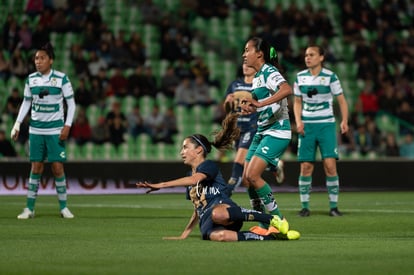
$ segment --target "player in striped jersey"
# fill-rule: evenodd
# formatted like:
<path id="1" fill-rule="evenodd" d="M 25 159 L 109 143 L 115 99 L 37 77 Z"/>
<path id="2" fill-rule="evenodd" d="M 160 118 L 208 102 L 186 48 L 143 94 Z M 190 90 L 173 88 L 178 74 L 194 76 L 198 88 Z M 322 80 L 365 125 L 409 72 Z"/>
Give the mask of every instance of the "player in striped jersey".
<path id="1" fill-rule="evenodd" d="M 227 89 L 224 105 L 226 112 L 233 112 L 239 114 L 238 121 L 238 126 L 240 130 L 240 137 L 236 140 L 235 145 L 237 151 L 233 162 L 231 178 L 227 181 L 232 192 L 237 187 L 241 185 L 245 159 L 249 148 L 257 129 L 257 120 L 258 116 L 256 111 L 250 114 L 242 114 L 240 105 L 242 99 L 247 97 L 251 99 L 252 83 L 256 72 L 254 68 L 243 64 L 242 67 L 243 76 L 231 82 Z M 271 166 L 267 168 L 275 175 L 276 181 L 279 184 L 284 181 L 283 161 L 279 160 L 277 167 Z"/>
<path id="2" fill-rule="evenodd" d="M 21 123 L 30 110 L 31 114 L 29 133 L 29 151 L 31 166 L 28 188 L 26 207 L 20 215 L 18 215 L 18 219 L 24 219 L 33 218 L 36 198 L 42 174 L 44 170 L 44 163 L 46 160 L 51 162 L 51 167 L 55 182 L 60 208 L 60 213 L 63 218 L 73 218 L 74 216 L 67 207 L 66 177 L 65 176 L 63 163 L 66 159 L 65 141 L 68 137 L 75 112 L 76 105 L 75 105 L 73 88 L 69 79 L 64 73 L 57 71 L 52 68 L 54 57 L 54 50 L 52 44 L 48 43 L 36 51 L 34 59 L 35 66 L 37 71 L 29 75 L 26 81 L 24 92 L 24 98 L 11 134 L 12 139 L 16 141 L 18 137 Z M 64 99 L 66 102 L 67 106 L 66 119 L 64 109 Z"/>
<path id="3" fill-rule="evenodd" d="M 278 58 L 275 49 L 269 45 L 266 41 L 258 37 L 253 37 L 247 41 L 243 55 L 244 62 L 248 67 L 253 67 L 257 72 L 253 80 L 252 93 L 252 98 L 243 98 L 241 107 L 245 113 L 250 113 L 256 111 L 258 112 L 257 131 L 247 153 L 243 176 L 243 184 L 248 187 L 248 192 L 252 206 L 255 210 L 264 211 L 262 204 L 264 204 L 264 208 L 272 214 L 277 215 L 288 225 L 279 209 L 269 184 L 263 179 L 262 175 L 268 166 L 272 166 L 277 167 L 278 162 L 282 156 L 289 144 L 291 139 L 291 129 L 288 112 L 287 101 L 287 97 L 292 94 L 292 89 L 278 69 Z M 265 223 L 260 225 L 266 227 Z"/>
<path id="4" fill-rule="evenodd" d="M 312 176 L 317 148 L 319 147 L 326 177 L 326 184 L 328 192 L 330 208 L 329 216 L 341 216 L 342 214 L 337 207 L 339 188 L 339 179 L 337 171 L 336 162 L 338 158 L 338 154 L 335 118 L 333 108 L 333 100 L 335 97 L 340 107 L 341 117 L 340 130 L 341 134 L 345 134 L 348 130 L 348 106 L 339 79 L 335 73 L 323 67 L 324 55 L 324 49 L 319 46 L 313 45 L 306 48 L 305 61 L 307 69 L 298 73 L 294 85 L 294 112 L 297 130 L 299 135 L 298 152 L 298 159 L 301 164 L 299 180 L 299 189 L 302 208 L 298 215 L 305 217 L 310 215 L 309 204 L 312 180 Z"/>

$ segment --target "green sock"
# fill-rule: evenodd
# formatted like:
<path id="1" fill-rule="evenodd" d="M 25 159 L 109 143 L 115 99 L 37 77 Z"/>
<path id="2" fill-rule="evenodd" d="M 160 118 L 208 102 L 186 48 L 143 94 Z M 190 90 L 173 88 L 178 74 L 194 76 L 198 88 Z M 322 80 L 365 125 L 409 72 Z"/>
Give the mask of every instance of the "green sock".
<path id="1" fill-rule="evenodd" d="M 303 208 L 309 209 L 309 205 L 311 188 L 312 178 L 311 176 L 309 177 L 300 176 L 299 179 L 299 187 L 300 199 L 302 207 Z"/>
<path id="2" fill-rule="evenodd" d="M 333 176 L 335 177 L 326 177 L 326 184 L 328 192 L 329 200 L 330 209 L 338 207 L 337 206 L 339 191 L 339 177 L 337 176 Z"/>
<path id="3" fill-rule="evenodd" d="M 281 218 L 283 218 L 283 217 L 280 212 L 272 191 L 268 183 L 265 182 L 264 186 L 256 190 L 256 191 L 258 195 L 259 196 L 268 212 L 273 215 L 277 215 Z"/>
<path id="4" fill-rule="evenodd" d="M 56 191 L 57 193 L 59 202 L 60 210 L 64 209 L 67 205 L 67 198 L 66 181 L 65 176 L 63 176 L 59 178 L 55 178 Z"/>
<path id="5" fill-rule="evenodd" d="M 34 210 L 36 200 L 39 186 L 40 182 L 41 174 L 38 174 L 30 173 L 29 181 L 28 186 L 27 198 L 26 203 L 26 207 L 32 211 Z"/>

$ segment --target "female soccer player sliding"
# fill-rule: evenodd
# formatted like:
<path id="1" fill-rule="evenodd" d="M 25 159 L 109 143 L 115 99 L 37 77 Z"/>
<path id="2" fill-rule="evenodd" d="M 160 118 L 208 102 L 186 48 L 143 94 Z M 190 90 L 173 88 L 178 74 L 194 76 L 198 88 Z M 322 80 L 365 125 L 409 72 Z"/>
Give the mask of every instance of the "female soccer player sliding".
<path id="1" fill-rule="evenodd" d="M 187 239 L 198 221 L 203 240 L 220 241 L 226 241 L 273 240 L 281 239 L 288 240 L 294 240 L 299 239 L 300 235 L 298 231 L 291 230 L 287 227 L 285 222 L 281 220 L 279 216 L 262 213 L 258 211 L 246 209 L 239 206 L 229 198 L 228 185 L 224 179 L 218 166 L 214 161 L 205 159 L 210 152 L 213 146 L 218 149 L 231 149 L 234 140 L 238 138 L 239 132 L 237 125 L 237 114 L 228 114 L 222 123 L 222 129 L 215 134 L 214 141 L 210 142 L 204 135 L 196 134 L 186 137 L 183 142 L 180 154 L 185 164 L 192 168 L 188 176 L 169 181 L 157 183 L 150 183 L 146 181 L 136 183 L 137 187 L 142 188 L 149 188 L 147 193 L 164 188 L 183 186 L 187 187 L 187 197 L 194 203 L 194 211 L 187 225 L 181 235 L 176 237 L 165 237 L 165 239 Z M 259 234 L 248 231 L 240 231 L 244 221 L 256 221 L 270 225 L 268 229 Z"/>

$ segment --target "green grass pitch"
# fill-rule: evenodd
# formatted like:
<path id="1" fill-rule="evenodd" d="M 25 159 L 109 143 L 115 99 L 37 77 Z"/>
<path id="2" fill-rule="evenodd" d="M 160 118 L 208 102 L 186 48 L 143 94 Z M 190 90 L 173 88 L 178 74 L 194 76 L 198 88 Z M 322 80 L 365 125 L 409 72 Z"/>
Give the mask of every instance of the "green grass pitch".
<path id="1" fill-rule="evenodd" d="M 288 219 L 292 228 L 301 232 L 302 236 L 299 241 L 283 241 L 218 243 L 201 240 L 198 228 L 194 230 L 188 239 L 179 241 L 162 240 L 162 236 L 179 236 L 186 225 L 192 212 L 192 206 L 183 194 L 113 195 L 69 195 L 69 207 L 75 215 L 74 220 L 65 220 L 59 217 L 57 197 L 39 194 L 36 207 L 36 218 L 29 220 L 16 220 L 25 203 L 25 196 L 0 196 L 0 274 L 269 274 L 414 274 L 414 192 L 341 192 L 339 208 L 344 213 L 344 217 L 328 217 L 327 193 L 317 192 L 311 195 L 312 216 L 305 218 L 298 217 L 299 198 L 297 193 L 277 193 L 276 198 L 283 213 Z M 232 198 L 242 206 L 248 207 L 247 194 L 238 193 Z M 246 222 L 245 229 L 255 224 Z"/>

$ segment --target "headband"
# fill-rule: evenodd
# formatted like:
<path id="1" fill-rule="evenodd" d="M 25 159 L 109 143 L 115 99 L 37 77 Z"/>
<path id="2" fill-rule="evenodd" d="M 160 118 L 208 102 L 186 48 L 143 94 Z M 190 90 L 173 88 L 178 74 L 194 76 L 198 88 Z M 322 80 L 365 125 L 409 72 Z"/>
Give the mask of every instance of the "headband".
<path id="1" fill-rule="evenodd" d="M 199 139 L 194 135 L 190 136 L 201 146 L 202 146 L 205 152 L 208 153 L 208 151 L 204 144 L 202 143 L 200 139 Z"/>

